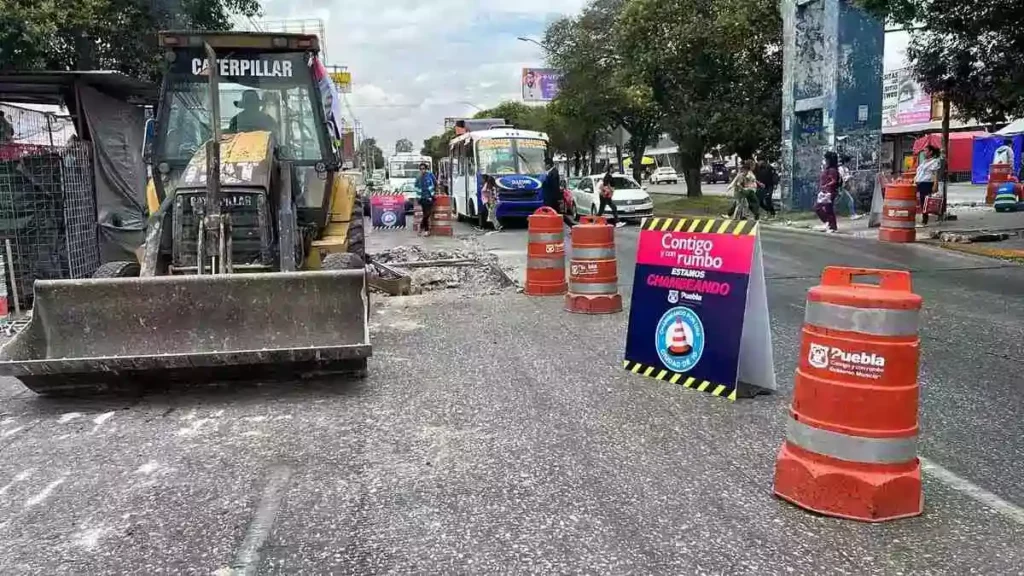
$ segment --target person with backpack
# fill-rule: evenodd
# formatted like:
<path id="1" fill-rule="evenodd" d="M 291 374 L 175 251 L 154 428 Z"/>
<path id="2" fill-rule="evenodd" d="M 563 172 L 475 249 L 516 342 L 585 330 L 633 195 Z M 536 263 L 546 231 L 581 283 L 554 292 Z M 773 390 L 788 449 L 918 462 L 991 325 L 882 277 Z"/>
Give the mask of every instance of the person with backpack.
<path id="1" fill-rule="evenodd" d="M 434 206 L 434 199 L 436 188 L 436 180 L 433 174 L 428 171 L 427 163 L 421 163 L 419 166 L 420 173 L 415 182 L 415 186 L 417 190 L 417 197 L 422 209 L 422 213 L 421 232 L 423 236 L 429 236 L 430 232 L 430 224 Z"/>

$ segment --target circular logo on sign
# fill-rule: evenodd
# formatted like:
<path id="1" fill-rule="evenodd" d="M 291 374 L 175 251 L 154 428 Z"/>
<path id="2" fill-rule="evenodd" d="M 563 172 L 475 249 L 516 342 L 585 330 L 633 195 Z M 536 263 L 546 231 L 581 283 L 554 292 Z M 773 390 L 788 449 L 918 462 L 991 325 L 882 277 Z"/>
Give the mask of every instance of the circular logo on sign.
<path id="1" fill-rule="evenodd" d="M 388 211 L 381 214 L 381 221 L 383 225 L 388 226 L 394 226 L 397 222 L 397 216 L 394 212 Z"/>
<path id="2" fill-rule="evenodd" d="M 669 369 L 675 372 L 684 373 L 689 371 L 697 365 L 703 354 L 705 343 L 705 333 L 703 325 L 700 319 L 692 309 L 685 307 L 677 307 L 671 309 L 664 314 L 658 323 L 655 338 L 655 345 L 661 362 Z"/>

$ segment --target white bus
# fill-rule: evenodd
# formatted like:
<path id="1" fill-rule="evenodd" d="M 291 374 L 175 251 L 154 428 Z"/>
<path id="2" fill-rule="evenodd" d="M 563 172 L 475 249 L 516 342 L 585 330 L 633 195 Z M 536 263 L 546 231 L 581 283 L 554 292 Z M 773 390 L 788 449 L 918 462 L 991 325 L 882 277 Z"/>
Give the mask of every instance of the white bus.
<path id="1" fill-rule="evenodd" d="M 421 163 L 425 163 L 429 171 L 433 171 L 432 158 L 413 153 L 396 153 L 388 159 L 388 189 L 395 194 L 402 193 L 406 199 L 407 210 L 411 210 L 417 196 L 415 185 L 416 180 L 419 176 L 419 167 Z"/>
<path id="2" fill-rule="evenodd" d="M 449 148 L 450 169 L 446 181 L 458 219 L 471 219 L 482 227 L 487 221 L 487 209 L 480 195 L 484 175 L 495 177 L 498 188 L 497 213 L 498 219 L 527 217 L 542 205 L 541 185 L 546 173 L 544 161 L 548 153 L 548 136 L 544 133 L 503 127 L 465 133 L 451 140 Z"/>

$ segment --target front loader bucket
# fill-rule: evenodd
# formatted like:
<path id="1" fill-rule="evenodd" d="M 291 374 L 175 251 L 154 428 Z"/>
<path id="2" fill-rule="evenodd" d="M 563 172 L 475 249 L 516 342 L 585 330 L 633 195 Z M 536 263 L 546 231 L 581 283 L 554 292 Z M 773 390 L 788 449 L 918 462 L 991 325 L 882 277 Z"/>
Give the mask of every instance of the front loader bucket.
<path id="1" fill-rule="evenodd" d="M 126 385 L 143 389 L 168 381 L 201 382 L 279 375 L 299 377 L 312 372 L 365 372 L 366 360 L 371 354 L 368 330 L 365 271 L 359 269 L 310 272 L 177 276 L 75 280 L 41 280 L 36 282 L 33 316 L 26 328 L 0 349 L 0 375 L 14 376 L 39 394 L 106 392 Z"/>

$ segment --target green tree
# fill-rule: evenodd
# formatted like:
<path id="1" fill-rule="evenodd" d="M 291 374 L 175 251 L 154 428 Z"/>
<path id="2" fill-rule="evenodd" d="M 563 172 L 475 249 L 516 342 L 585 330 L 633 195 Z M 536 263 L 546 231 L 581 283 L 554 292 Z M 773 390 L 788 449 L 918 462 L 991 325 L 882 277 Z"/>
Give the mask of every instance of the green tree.
<path id="1" fill-rule="evenodd" d="M 492 108 L 478 112 L 474 117 L 478 119 L 489 118 L 502 118 L 509 124 L 524 130 L 543 130 L 545 111 L 543 107 L 534 107 L 515 101 L 505 101 Z"/>
<path id="2" fill-rule="evenodd" d="M 410 140 L 405 138 L 400 138 L 395 144 L 395 153 L 409 153 L 413 152 L 414 148 L 413 144 Z"/>
<path id="3" fill-rule="evenodd" d="M 712 145 L 723 145 L 747 158 L 756 151 L 777 150 L 779 136 L 782 26 L 778 7 L 773 0 L 634 0 L 626 6 L 621 19 L 617 41 L 634 76 L 651 85 L 653 98 L 665 115 L 663 125 L 680 148 L 680 156 L 689 196 L 700 196 L 700 170 L 704 154 Z"/>
<path id="4" fill-rule="evenodd" d="M 369 163 L 372 159 L 372 166 L 376 169 L 381 169 L 385 168 L 386 162 L 383 150 L 378 146 L 375 138 L 370 137 L 363 139 L 361 146 L 363 148 L 365 157 L 366 158 L 365 162 Z"/>
<path id="5" fill-rule="evenodd" d="M 545 43 L 550 63 L 562 72 L 560 99 L 571 103 L 571 108 L 584 110 L 605 120 L 602 127 L 621 126 L 632 135 L 625 146 L 633 160 L 633 174 L 639 179 L 644 151 L 649 144 L 656 140 L 661 131 L 662 110 L 655 101 L 652 88 L 633 73 L 617 43 L 622 13 L 629 3 L 625 0 L 593 0 L 577 17 L 560 19 L 552 23 L 545 32 Z"/>
<path id="6" fill-rule="evenodd" d="M 159 51 L 156 42 L 156 33 L 163 29 L 226 30 L 232 28 L 231 15 L 256 16 L 261 14 L 260 0 L 0 0 L 0 70 L 116 70 L 129 75 L 156 80 L 160 73 Z"/>
<path id="7" fill-rule="evenodd" d="M 1024 116 L 1024 12 L 1019 3 L 998 0 L 858 0 L 861 5 L 881 18 L 911 29 L 910 42 L 906 51 L 914 74 L 928 93 L 943 95 L 951 105 L 951 111 L 963 120 L 975 119 L 987 122 L 999 122 Z"/>
<path id="8" fill-rule="evenodd" d="M 448 156 L 449 150 L 449 143 L 455 136 L 454 129 L 449 129 L 441 134 L 433 136 L 424 140 L 421 155 L 432 157 L 434 166 L 438 166 L 441 159 Z"/>

